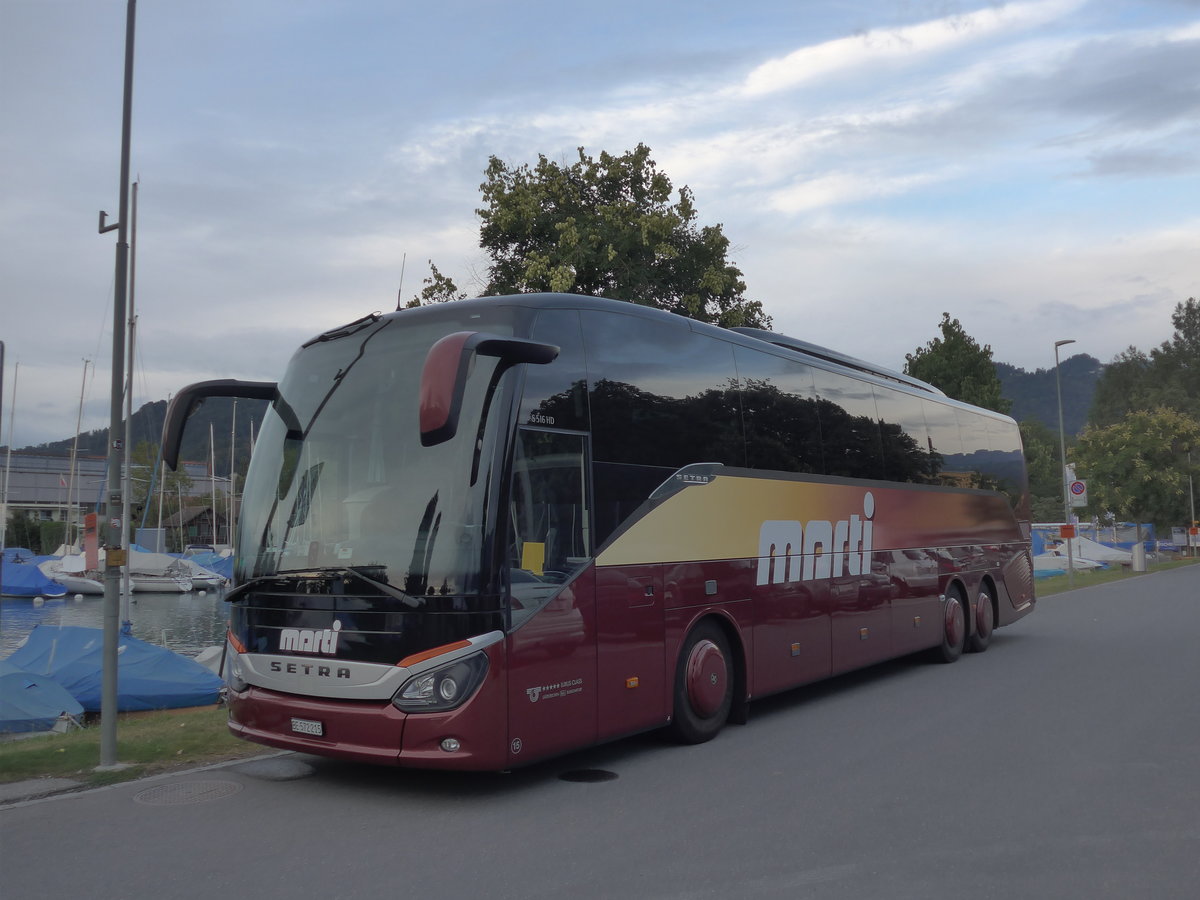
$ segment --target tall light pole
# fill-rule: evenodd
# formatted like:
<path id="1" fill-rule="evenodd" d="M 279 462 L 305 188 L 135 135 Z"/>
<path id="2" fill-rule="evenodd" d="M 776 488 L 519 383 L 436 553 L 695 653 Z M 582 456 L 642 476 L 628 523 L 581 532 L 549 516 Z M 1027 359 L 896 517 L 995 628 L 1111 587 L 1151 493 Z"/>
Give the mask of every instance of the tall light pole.
<path id="1" fill-rule="evenodd" d="M 1190 509 L 1189 526 L 1187 530 L 1188 542 L 1193 557 L 1197 556 L 1197 545 L 1192 533 L 1192 529 L 1196 527 L 1195 493 L 1194 494 L 1192 471 L 1192 453 L 1190 447 L 1187 452 L 1188 464 L 1188 488 Z M 0 358 L 2 358 L 2 345 L 0 345 Z"/>
<path id="2" fill-rule="evenodd" d="M 1069 525 L 1071 516 L 1070 509 L 1070 498 L 1065 449 L 1065 434 L 1059 360 L 1059 347 L 1076 342 L 1072 339 L 1058 341 L 1054 342 L 1055 358 L 1055 368 L 1060 439 L 1061 472 L 1063 492 L 1064 512 L 1064 523 Z M 1073 588 L 1073 546 L 1071 538 L 1067 538 L 1068 564 L 1068 585 Z"/>
<path id="3" fill-rule="evenodd" d="M 125 346 L 129 242 L 128 237 L 129 212 L 131 120 L 136 0 L 127 0 L 126 30 L 120 175 L 119 222 L 107 224 L 104 210 L 99 213 L 99 233 L 117 230 L 113 314 L 113 342 L 105 515 L 107 519 L 103 620 L 100 769 L 118 767 L 117 748 L 119 613 L 122 568 L 125 564 L 127 548 L 122 543 L 123 522 L 129 513 L 122 486 L 126 447 L 122 438 L 122 402 L 125 385 Z"/>

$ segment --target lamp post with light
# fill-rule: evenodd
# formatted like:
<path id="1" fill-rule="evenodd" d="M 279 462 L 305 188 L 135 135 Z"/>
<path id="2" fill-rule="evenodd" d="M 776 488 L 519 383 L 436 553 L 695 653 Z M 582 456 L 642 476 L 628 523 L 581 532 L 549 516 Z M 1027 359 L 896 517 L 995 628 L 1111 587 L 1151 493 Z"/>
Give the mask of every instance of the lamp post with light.
<path id="1" fill-rule="evenodd" d="M 1055 358 L 1055 368 L 1060 439 L 1060 447 L 1064 510 L 1064 523 L 1069 525 L 1071 516 L 1070 509 L 1070 498 L 1065 449 L 1065 430 L 1064 426 L 1059 359 L 1059 347 L 1076 342 L 1072 339 L 1067 339 L 1054 342 Z M 1068 566 L 1068 586 L 1073 588 L 1073 548 L 1071 538 L 1067 538 Z"/>

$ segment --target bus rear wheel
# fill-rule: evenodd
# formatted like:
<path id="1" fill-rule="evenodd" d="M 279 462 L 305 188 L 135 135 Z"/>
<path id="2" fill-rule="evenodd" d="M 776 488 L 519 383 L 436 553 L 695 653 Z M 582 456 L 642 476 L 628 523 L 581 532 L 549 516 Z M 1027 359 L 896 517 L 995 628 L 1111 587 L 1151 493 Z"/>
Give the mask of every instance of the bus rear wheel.
<path id="1" fill-rule="evenodd" d="M 696 626 L 685 640 L 677 666 L 674 689 L 673 714 L 670 730 L 673 737 L 683 743 L 693 744 L 705 742 L 716 736 L 727 721 L 733 702 L 733 677 L 728 640 L 720 627 L 710 620 Z"/>
<path id="2" fill-rule="evenodd" d="M 985 651 L 990 644 L 994 628 L 994 610 L 991 598 L 986 588 L 981 588 L 975 603 L 973 614 L 974 631 L 967 640 L 966 648 L 968 652 L 976 653 Z"/>
<path id="3" fill-rule="evenodd" d="M 962 593 L 959 588 L 951 588 L 946 595 L 943 612 L 943 637 L 941 645 L 935 651 L 935 659 L 945 663 L 953 663 L 960 658 L 965 648 L 966 636 L 966 618 Z"/>

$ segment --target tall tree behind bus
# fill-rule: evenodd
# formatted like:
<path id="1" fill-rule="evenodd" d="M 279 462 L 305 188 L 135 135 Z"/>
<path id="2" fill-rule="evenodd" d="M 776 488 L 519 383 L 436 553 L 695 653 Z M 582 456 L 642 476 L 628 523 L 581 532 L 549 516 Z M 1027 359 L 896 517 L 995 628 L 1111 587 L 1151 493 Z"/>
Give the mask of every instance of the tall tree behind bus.
<path id="1" fill-rule="evenodd" d="M 673 182 L 653 163 L 649 148 L 642 144 L 618 157 L 602 151 L 597 161 L 579 148 L 577 162 L 561 165 L 540 155 L 536 166 L 511 166 L 491 156 L 481 188 L 485 207 L 477 211 L 482 221 L 479 244 L 491 257 L 487 295 L 539 291 L 568 292 L 606 297 L 651 306 L 719 325 L 769 328 L 771 321 L 758 301 L 746 300 L 742 272 L 727 259 L 729 244 L 721 225 L 699 226 L 691 190 L 685 185 L 678 190 L 678 200 L 672 204 Z"/>
<path id="2" fill-rule="evenodd" d="M 1011 402 L 1001 395 L 1001 384 L 995 370 L 990 345 L 981 346 L 970 336 L 966 334 L 960 322 L 944 312 L 940 326 L 941 338 L 935 338 L 906 356 L 904 372 L 934 385 L 955 399 L 1006 414 L 1011 409 Z"/>
<path id="3" fill-rule="evenodd" d="M 1146 353 L 1133 345 L 1121 352 L 1106 366 L 1097 386 L 1089 416 L 1089 424 L 1096 428 L 1119 424 L 1130 413 L 1164 408 L 1174 410 L 1200 421 L 1200 302 L 1190 297 L 1186 302 L 1178 303 L 1171 317 L 1174 330 L 1171 339 Z"/>

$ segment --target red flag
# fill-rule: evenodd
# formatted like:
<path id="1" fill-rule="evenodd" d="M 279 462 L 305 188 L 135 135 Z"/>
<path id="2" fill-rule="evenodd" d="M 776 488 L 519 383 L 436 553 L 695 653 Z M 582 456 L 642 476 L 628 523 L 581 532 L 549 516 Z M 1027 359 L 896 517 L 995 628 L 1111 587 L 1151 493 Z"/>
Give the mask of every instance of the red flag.
<path id="1" fill-rule="evenodd" d="M 64 477 L 61 474 L 59 477 L 60 487 L 65 487 L 68 485 L 67 484 Z"/>

